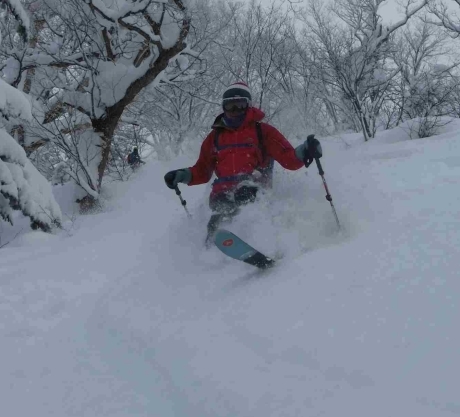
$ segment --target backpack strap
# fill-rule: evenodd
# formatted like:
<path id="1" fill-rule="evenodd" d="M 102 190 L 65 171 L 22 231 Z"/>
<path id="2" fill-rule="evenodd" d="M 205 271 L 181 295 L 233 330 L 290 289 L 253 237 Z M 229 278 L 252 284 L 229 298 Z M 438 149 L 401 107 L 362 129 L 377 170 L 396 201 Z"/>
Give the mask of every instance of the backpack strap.
<path id="1" fill-rule="evenodd" d="M 261 173 L 266 187 L 270 188 L 272 187 L 272 183 L 274 164 L 274 159 L 270 158 L 267 166 L 259 169 Z M 265 162 L 267 155 L 265 145 L 263 138 L 262 128 L 260 122 L 256 122 L 256 127 L 259 145 L 262 155 L 262 161 Z"/>
<path id="2" fill-rule="evenodd" d="M 221 132 L 221 128 L 214 128 L 215 132 L 214 139 L 214 149 L 217 151 L 221 150 L 221 147 L 219 147 L 219 137 Z"/>
<path id="3" fill-rule="evenodd" d="M 262 131 L 261 124 L 260 122 L 256 122 L 255 125 L 256 125 L 256 129 L 259 147 L 261 151 L 262 155 L 262 159 L 264 162 L 266 155 L 266 151 L 263 139 L 263 135 Z"/>
<path id="4" fill-rule="evenodd" d="M 256 122 L 256 126 L 257 134 L 259 145 L 262 155 L 262 160 L 265 161 L 267 154 L 263 137 L 262 129 L 261 124 L 260 122 Z M 274 159 L 270 157 L 270 161 L 269 164 L 267 168 L 268 168 L 272 169 L 274 165 Z"/>

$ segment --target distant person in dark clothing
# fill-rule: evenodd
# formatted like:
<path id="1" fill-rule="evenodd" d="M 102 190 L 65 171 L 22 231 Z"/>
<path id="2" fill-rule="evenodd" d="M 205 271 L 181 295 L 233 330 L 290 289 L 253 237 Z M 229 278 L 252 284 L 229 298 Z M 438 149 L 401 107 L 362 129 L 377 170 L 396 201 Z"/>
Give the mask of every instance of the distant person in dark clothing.
<path id="1" fill-rule="evenodd" d="M 142 161 L 138 152 L 138 148 L 136 147 L 134 147 L 132 152 L 128 155 L 127 160 L 128 163 L 133 169 L 145 163 L 146 162 Z"/>

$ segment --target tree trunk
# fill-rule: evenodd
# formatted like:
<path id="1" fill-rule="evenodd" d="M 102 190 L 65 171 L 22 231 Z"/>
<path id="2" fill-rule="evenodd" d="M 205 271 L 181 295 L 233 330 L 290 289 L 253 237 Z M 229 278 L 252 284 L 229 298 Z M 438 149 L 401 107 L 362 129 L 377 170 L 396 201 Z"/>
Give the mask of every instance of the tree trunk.
<path id="1" fill-rule="evenodd" d="M 107 118 L 91 120 L 94 131 L 100 135 L 102 143 L 101 156 L 101 160 L 98 167 L 98 175 L 97 190 L 98 194 L 100 191 L 104 174 L 109 161 L 114 132 L 120 119 L 124 109 L 124 107 L 120 107 L 114 106 L 116 111 L 112 111 L 113 107 L 107 111 Z"/>
<path id="2" fill-rule="evenodd" d="M 138 79 L 129 86 L 124 97 L 119 102 L 106 109 L 106 118 L 92 120 L 92 124 L 95 132 L 100 134 L 103 145 L 101 152 L 101 161 L 98 167 L 98 181 L 97 188 L 99 193 L 104 174 L 109 160 L 114 132 L 125 109 L 145 87 L 155 80 L 158 75 L 165 69 L 172 58 L 185 48 L 185 44 L 182 38 L 171 48 L 167 50 L 163 50 L 152 68 L 142 77 Z"/>
<path id="3" fill-rule="evenodd" d="M 364 137 L 364 138 L 366 142 L 373 137 L 373 135 L 370 128 L 369 123 L 363 110 L 358 98 L 355 96 L 352 101 L 353 103 L 353 107 L 359 119 Z"/>

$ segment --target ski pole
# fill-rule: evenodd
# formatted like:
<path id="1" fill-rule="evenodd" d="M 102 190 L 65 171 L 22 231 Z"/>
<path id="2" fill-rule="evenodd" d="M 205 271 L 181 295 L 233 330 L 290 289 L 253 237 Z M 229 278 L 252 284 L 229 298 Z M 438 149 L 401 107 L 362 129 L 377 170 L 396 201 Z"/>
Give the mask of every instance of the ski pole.
<path id="1" fill-rule="evenodd" d="M 315 158 L 316 163 L 318 168 L 319 174 L 321 176 L 324 187 L 326 191 L 326 197 L 327 201 L 329 201 L 333 211 L 337 224 L 339 231 L 341 228 L 337 213 L 332 200 L 332 196 L 330 194 L 324 175 L 324 171 L 321 164 L 319 160 L 319 158 Z"/>
<path id="2" fill-rule="evenodd" d="M 193 218 L 192 217 L 188 210 L 186 206 L 186 201 L 182 198 L 181 193 L 177 185 L 175 187 L 175 191 L 179 198 L 183 207 L 186 212 L 188 217 L 191 218 Z"/>
<path id="3" fill-rule="evenodd" d="M 329 201 L 332 208 L 335 219 L 339 230 L 341 230 L 341 228 L 338 217 L 337 213 L 332 200 L 332 196 L 330 194 L 324 175 L 324 171 L 321 164 L 319 160 L 319 158 L 314 158 L 316 162 L 318 169 L 320 177 L 321 176 L 324 187 L 326 191 L 326 197 L 327 201 Z M 312 159 L 305 163 L 305 165 L 307 168 L 310 166 L 313 161 Z"/>

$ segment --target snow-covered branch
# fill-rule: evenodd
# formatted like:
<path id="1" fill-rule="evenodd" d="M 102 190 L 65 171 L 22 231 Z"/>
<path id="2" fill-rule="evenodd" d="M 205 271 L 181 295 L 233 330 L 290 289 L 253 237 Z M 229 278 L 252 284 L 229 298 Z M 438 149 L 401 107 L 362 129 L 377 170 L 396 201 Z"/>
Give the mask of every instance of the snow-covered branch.
<path id="1" fill-rule="evenodd" d="M 454 0 L 448 4 L 452 4 L 451 8 L 445 3 L 441 1 L 429 0 L 429 11 L 433 18 L 425 17 L 425 22 L 442 27 L 446 29 L 452 38 L 458 38 L 460 35 L 460 18 L 458 13 L 460 10 L 460 0 Z M 457 12 L 453 12 L 453 4 L 458 5 Z"/>
<path id="2" fill-rule="evenodd" d="M 0 217 L 13 224 L 13 210 L 19 210 L 31 219 L 31 227 L 50 231 L 52 226 L 59 225 L 62 217 L 60 209 L 53 197 L 51 186 L 32 164 L 26 155 L 24 150 L 5 129 L 5 120 L 0 120 Z M 28 121 L 32 120 L 31 104 L 26 94 L 7 84 L 4 80 L 0 79 L 0 116 L 10 122 L 15 120 Z M 7 4 L 14 17 L 21 20 L 23 24 L 29 25 L 27 16 L 19 1 L 7 0 Z"/>
<path id="3" fill-rule="evenodd" d="M 1 71 L 8 75 L 7 79 L 20 86 L 28 73 L 31 86 L 30 91 L 36 98 L 37 122 L 59 125 L 61 119 L 68 122 L 80 113 L 86 120 L 78 126 L 89 125 L 91 130 L 88 134 L 81 132 L 76 137 L 84 138 L 84 146 L 69 155 L 72 159 L 78 156 L 76 163 L 90 180 L 87 189 L 99 190 L 109 156 L 113 134 L 125 109 L 142 90 L 157 79 L 168 81 L 176 79 L 178 75 L 185 76 L 197 60 L 190 49 L 183 53 L 191 24 L 186 3 L 182 0 L 109 0 L 64 0 L 43 2 L 31 17 L 44 22 L 36 33 L 39 40 L 36 45 L 25 45 L 21 54 L 15 44 L 7 44 L 3 51 L 9 55 Z M 35 136 L 37 128 L 29 138 L 29 143 L 46 138 L 53 140 L 44 128 L 41 138 Z M 90 136 L 94 138 L 95 149 L 91 149 Z M 178 61 L 188 65 L 176 65 Z M 69 132 L 67 125 L 63 132 Z"/>

